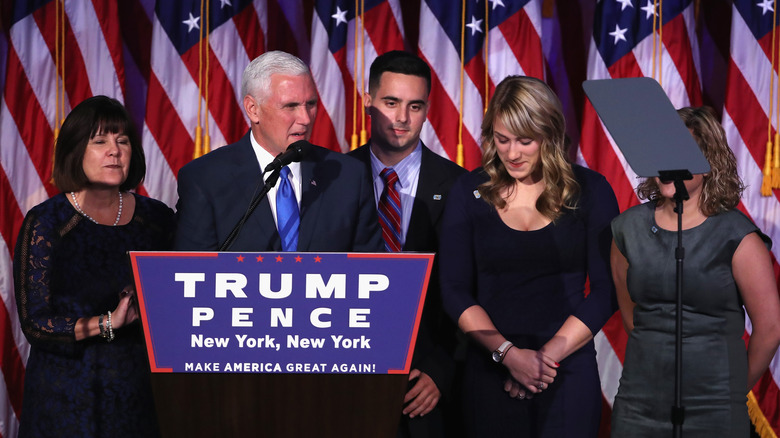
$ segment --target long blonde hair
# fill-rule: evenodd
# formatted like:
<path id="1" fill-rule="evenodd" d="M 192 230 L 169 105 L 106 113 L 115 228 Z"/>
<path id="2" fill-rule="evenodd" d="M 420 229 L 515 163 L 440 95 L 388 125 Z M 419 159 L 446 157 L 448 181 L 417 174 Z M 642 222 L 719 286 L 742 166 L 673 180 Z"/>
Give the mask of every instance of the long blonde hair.
<path id="1" fill-rule="evenodd" d="M 479 186 L 481 198 L 498 209 L 505 207 L 506 199 L 501 195 L 506 188 L 511 195 L 515 182 L 499 158 L 494 140 L 493 126 L 496 121 L 501 121 L 513 135 L 533 139 L 540 144 L 540 165 L 545 189 L 536 202 L 536 209 L 545 216 L 555 221 L 562 213 L 562 208 L 575 209 L 579 185 L 574 177 L 571 165 L 567 160 L 564 150 L 565 138 L 565 122 L 560 101 L 551 89 L 543 82 L 535 78 L 523 76 L 509 76 L 499 83 L 489 104 L 481 126 L 482 162 L 484 170 L 491 179 Z"/>

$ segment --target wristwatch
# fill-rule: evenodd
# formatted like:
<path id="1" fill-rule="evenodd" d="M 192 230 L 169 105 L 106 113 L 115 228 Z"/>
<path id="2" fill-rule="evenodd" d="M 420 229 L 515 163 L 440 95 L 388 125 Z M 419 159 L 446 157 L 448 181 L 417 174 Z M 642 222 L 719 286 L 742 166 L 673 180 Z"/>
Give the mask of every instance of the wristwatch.
<path id="1" fill-rule="evenodd" d="M 492 358 L 494 362 L 498 363 L 502 363 L 505 356 L 508 351 L 513 345 L 510 341 L 506 341 L 500 345 L 496 350 L 492 352 Z"/>

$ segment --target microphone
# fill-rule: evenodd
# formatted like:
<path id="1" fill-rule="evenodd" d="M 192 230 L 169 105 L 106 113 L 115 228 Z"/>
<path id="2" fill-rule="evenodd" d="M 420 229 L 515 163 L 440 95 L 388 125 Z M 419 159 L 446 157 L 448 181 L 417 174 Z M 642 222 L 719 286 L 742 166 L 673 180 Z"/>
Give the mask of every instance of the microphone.
<path id="1" fill-rule="evenodd" d="M 263 174 L 271 171 L 278 170 L 287 165 L 293 162 L 300 162 L 305 155 L 309 152 L 312 146 L 307 140 L 299 140 L 289 145 L 286 151 L 277 155 L 271 163 L 265 167 Z"/>
<path id="2" fill-rule="evenodd" d="M 277 155 L 273 161 L 265 168 L 263 174 L 273 171 L 265 181 L 260 177 L 251 202 L 241 219 L 236 224 L 226 239 L 219 248 L 218 251 L 228 251 L 237 237 L 246 221 L 262 200 L 276 183 L 279 177 L 281 168 L 293 162 L 300 162 L 306 154 L 310 153 L 314 146 L 306 140 L 299 140 L 289 145 L 286 151 Z M 265 183 L 258 195 L 257 190 L 264 181 Z"/>

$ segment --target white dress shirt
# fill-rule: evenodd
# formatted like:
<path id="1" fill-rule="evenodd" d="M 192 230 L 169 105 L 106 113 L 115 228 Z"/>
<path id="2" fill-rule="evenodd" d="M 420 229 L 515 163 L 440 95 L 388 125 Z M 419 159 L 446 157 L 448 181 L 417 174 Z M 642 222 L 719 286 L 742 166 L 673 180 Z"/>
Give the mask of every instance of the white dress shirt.
<path id="1" fill-rule="evenodd" d="M 288 165 L 290 172 L 290 177 L 295 194 L 299 209 L 300 211 L 301 196 L 302 192 L 301 177 L 301 167 L 299 162 L 293 162 Z M 253 134 L 250 134 L 250 141 L 260 166 L 261 171 L 276 158 L 261 146 L 256 140 Z M 273 218 L 275 222 L 277 221 L 276 208 L 276 195 L 279 185 L 278 181 L 270 190 L 267 195 Z M 270 172 L 264 176 L 270 175 Z M 278 222 L 277 227 L 278 230 Z"/>

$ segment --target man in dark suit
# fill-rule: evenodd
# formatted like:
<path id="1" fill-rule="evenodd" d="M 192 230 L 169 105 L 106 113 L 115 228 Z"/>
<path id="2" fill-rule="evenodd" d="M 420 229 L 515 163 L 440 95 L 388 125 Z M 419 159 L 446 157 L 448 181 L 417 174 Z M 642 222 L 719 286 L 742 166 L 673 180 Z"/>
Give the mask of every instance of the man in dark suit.
<path id="1" fill-rule="evenodd" d="M 260 56 L 247 65 L 242 78 L 243 105 L 251 124 L 249 132 L 237 142 L 215 150 L 187 164 L 179 170 L 177 214 L 179 221 L 174 245 L 176 250 L 216 250 L 224 243 L 234 226 L 242 218 L 253 197 L 263 187 L 262 170 L 293 142 L 309 139 L 317 107 L 317 93 L 308 67 L 296 56 L 273 50 Z M 277 230 L 279 202 L 297 206 L 297 242 L 287 251 L 380 252 L 384 250 L 365 165 L 352 158 L 318 147 L 313 147 L 300 163 L 290 163 L 290 174 L 280 179 L 248 219 L 229 249 L 235 251 L 283 251 L 281 235 Z M 292 190 L 295 198 L 287 203 L 277 200 L 277 192 L 285 181 Z"/>
<path id="2" fill-rule="evenodd" d="M 382 227 L 387 250 L 397 250 L 396 244 L 404 251 L 437 252 L 438 248 L 438 235 L 440 219 L 448 192 L 455 179 L 466 170 L 429 150 L 420 140 L 420 134 L 427 115 L 431 80 L 430 67 L 419 58 L 406 52 L 392 51 L 377 57 L 370 67 L 369 92 L 364 95 L 364 105 L 371 118 L 371 138 L 367 144 L 349 153 L 364 162 L 371 173 L 380 221 L 387 221 Z M 402 437 L 429 437 L 452 436 L 450 432 L 446 432 L 440 400 L 451 395 L 454 370 L 453 352 L 457 327 L 443 314 L 440 299 L 438 270 L 434 267 L 429 286 L 409 377 L 411 387 L 406 394 L 402 420 L 398 435 Z M 386 180 L 388 173 L 398 176 L 394 186 L 396 200 L 400 200 L 400 206 L 394 205 L 398 215 L 382 210 L 389 187 L 385 187 L 388 180 L 392 186 L 396 178 Z"/>

